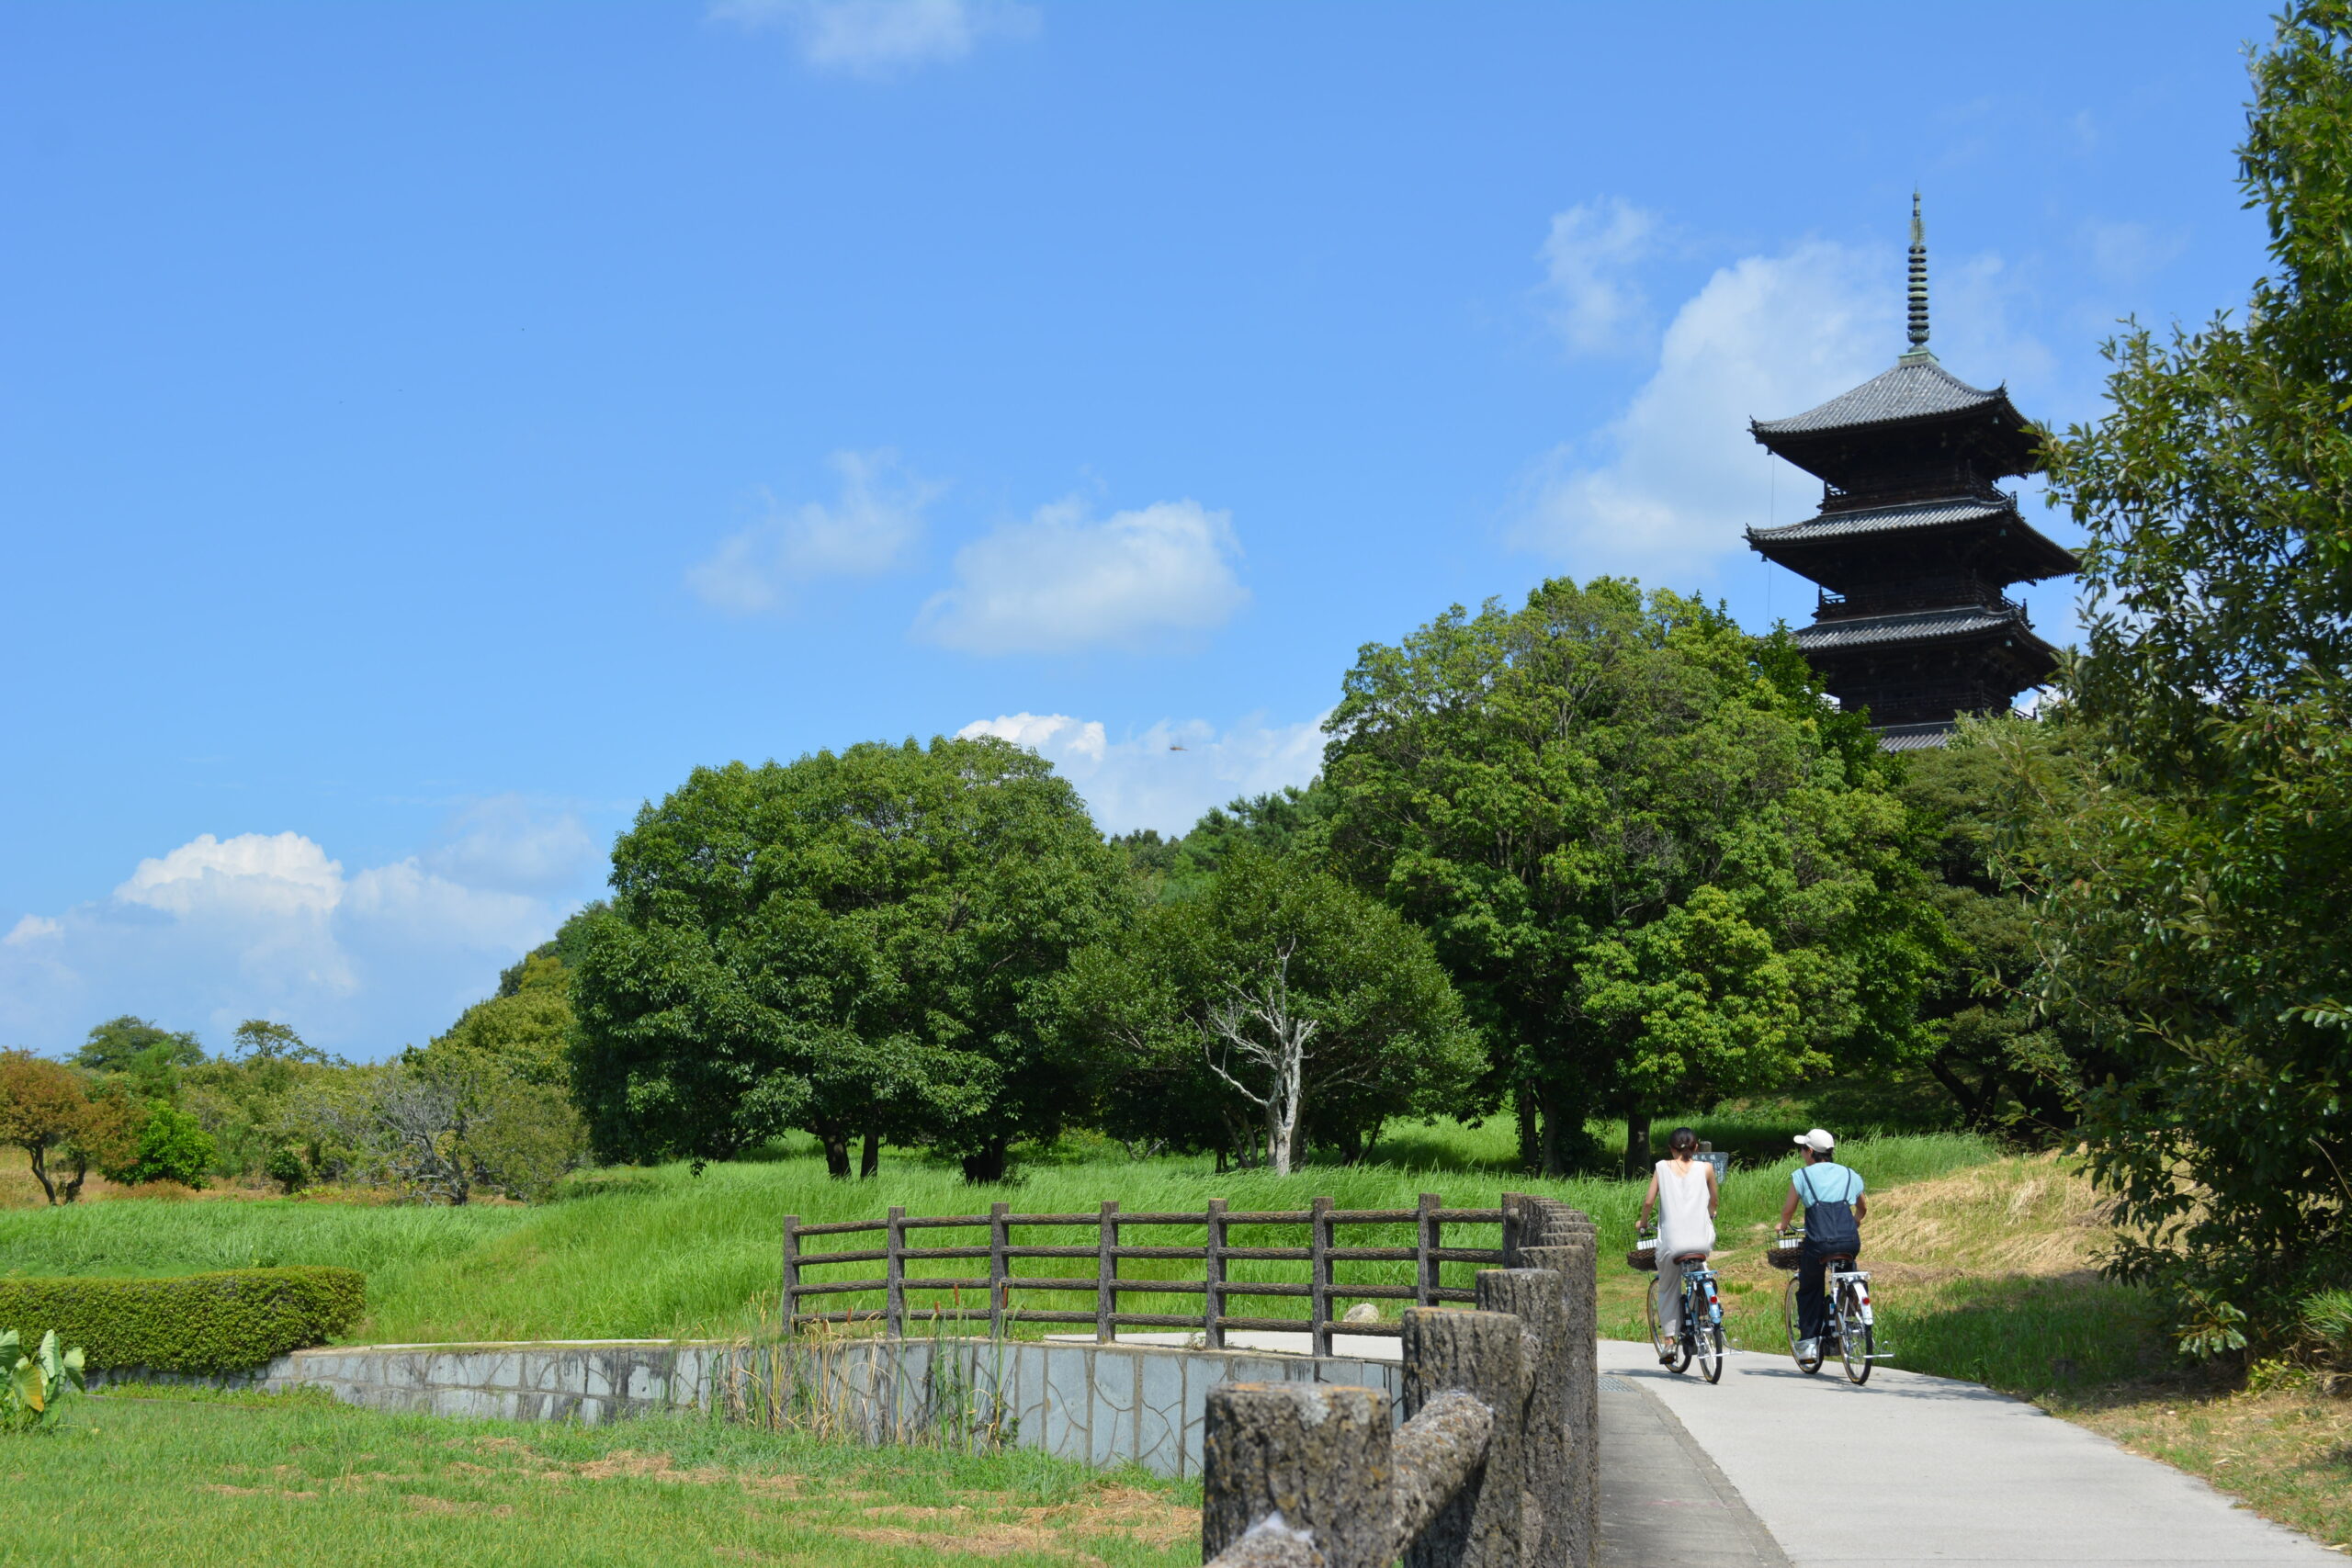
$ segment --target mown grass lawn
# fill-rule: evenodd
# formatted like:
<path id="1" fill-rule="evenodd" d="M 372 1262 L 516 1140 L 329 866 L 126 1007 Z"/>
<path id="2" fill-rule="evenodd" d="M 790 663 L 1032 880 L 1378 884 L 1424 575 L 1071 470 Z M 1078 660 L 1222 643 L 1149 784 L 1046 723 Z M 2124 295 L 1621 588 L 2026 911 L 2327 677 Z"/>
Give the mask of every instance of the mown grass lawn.
<path id="1" fill-rule="evenodd" d="M 271 1568 L 637 1568 L 694 1563 L 800 1564 L 835 1568 L 915 1568 L 1004 1562 L 1157 1568 L 1198 1562 L 1198 1489 L 1135 1473 L 1105 1476 L 1031 1452 L 965 1457 L 922 1450 L 862 1450 L 682 1416 L 597 1427 L 460 1421 L 363 1412 L 305 1397 L 151 1398 L 112 1393 L 80 1404 L 65 1430 L 0 1438 L 0 1495 L 7 1498 L 2 1561 L 76 1565 L 266 1564 Z"/>

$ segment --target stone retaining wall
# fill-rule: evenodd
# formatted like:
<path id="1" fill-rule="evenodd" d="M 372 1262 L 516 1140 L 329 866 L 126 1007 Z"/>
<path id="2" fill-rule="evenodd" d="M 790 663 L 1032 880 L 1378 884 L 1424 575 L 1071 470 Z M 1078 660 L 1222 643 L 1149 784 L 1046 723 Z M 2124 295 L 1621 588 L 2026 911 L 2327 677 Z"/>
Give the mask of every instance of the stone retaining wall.
<path id="1" fill-rule="evenodd" d="M 616 1341 L 349 1347 L 293 1351 L 237 1383 L 276 1393 L 301 1386 L 324 1388 L 345 1403 L 379 1410 L 517 1420 L 571 1420 L 591 1424 L 662 1412 L 701 1411 L 753 1418 L 782 1414 L 867 1442 L 926 1431 L 951 1407 L 950 1418 L 969 1427 L 978 1405 L 1012 1443 L 1105 1468 L 1131 1461 L 1162 1476 L 1199 1475 L 1207 1392 L 1220 1383 L 1304 1382 L 1374 1387 L 1396 1411 L 1402 1404 L 1402 1371 L 1393 1363 L 1343 1358 L 1123 1344 L 910 1339 L 761 1346 L 707 1342 Z M 117 1371 L 117 1380 L 153 1376 Z"/>

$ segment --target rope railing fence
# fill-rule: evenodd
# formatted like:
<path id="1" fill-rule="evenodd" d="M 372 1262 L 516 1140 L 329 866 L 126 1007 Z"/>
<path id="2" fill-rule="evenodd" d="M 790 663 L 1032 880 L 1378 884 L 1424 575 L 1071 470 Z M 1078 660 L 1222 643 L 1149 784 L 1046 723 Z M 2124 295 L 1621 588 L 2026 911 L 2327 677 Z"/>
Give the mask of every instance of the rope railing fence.
<path id="1" fill-rule="evenodd" d="M 911 1216 L 893 1206 L 883 1219 L 804 1224 L 791 1214 L 783 1224 L 781 1323 L 787 1334 L 812 1324 L 871 1324 L 891 1337 L 903 1337 L 910 1321 L 984 1323 L 993 1337 L 1014 1323 L 1089 1326 L 1107 1344 L 1121 1327 L 1198 1330 L 1208 1348 L 1223 1348 L 1229 1330 L 1308 1331 L 1315 1355 L 1329 1355 L 1333 1334 L 1397 1337 L 1397 1321 L 1343 1322 L 1345 1303 L 1396 1301 L 1419 1308 L 1476 1300 L 1476 1289 L 1460 1279 L 1467 1269 L 1501 1265 L 1533 1239 L 1539 1198 L 1506 1192 L 1496 1208 L 1446 1208 L 1438 1193 L 1422 1193 L 1412 1210 L 1342 1210 L 1322 1196 L 1302 1211 L 1236 1211 L 1213 1199 L 1203 1211 L 1128 1213 L 1108 1201 L 1093 1213 L 1028 1213 L 997 1201 L 985 1215 Z M 1129 1311 L 1123 1297 L 1199 1297 L 1198 1310 Z M 1086 1310 L 1016 1303 L 1016 1295 L 1091 1295 Z M 878 1236 L 882 1246 L 812 1251 L 809 1238 Z M 1387 1229 L 1391 1245 L 1341 1245 L 1340 1232 L 1359 1228 Z M 1091 1273 L 1021 1269 L 1024 1262 L 1091 1259 Z M 1494 1246 L 1447 1245 L 1464 1226 L 1498 1231 Z M 1267 1301 L 1304 1302 L 1303 1315 L 1272 1315 L 1248 1304 Z M 986 1242 L 918 1240 L 919 1233 L 986 1231 Z M 841 1296 L 878 1299 L 880 1304 L 829 1310 L 808 1304 Z M 1175 1228 L 1198 1230 L 1200 1241 L 1139 1241 Z M 1305 1279 L 1268 1279 L 1265 1265 L 1305 1266 Z M 1093 1231 L 1091 1240 L 1073 1244 L 1042 1239 L 1072 1229 Z M 881 1271 L 843 1279 L 835 1269 L 878 1263 Z M 1305 1245 L 1279 1244 L 1267 1234 L 1303 1231 Z M 1340 1278 L 1375 1265 L 1385 1279 Z M 954 1264 L 984 1264 L 986 1272 L 948 1272 Z M 1150 1265 L 1159 1276 L 1125 1272 L 1129 1263 Z M 1167 1265 L 1200 1265 L 1171 1279 Z"/>
<path id="2" fill-rule="evenodd" d="M 1206 1407 L 1203 1542 L 1209 1568 L 1382 1568 L 1400 1559 L 1410 1568 L 1593 1568 L 1598 1542 L 1598 1405 L 1594 1332 L 1595 1246 L 1589 1219 L 1565 1205 L 1544 1202 L 1517 1259 L 1529 1266 L 1478 1272 L 1475 1311 L 1410 1308 L 1401 1323 L 1406 1422 L 1395 1428 L 1381 1394 L 1366 1388 L 1296 1382 L 1225 1384 L 1210 1392 Z"/>

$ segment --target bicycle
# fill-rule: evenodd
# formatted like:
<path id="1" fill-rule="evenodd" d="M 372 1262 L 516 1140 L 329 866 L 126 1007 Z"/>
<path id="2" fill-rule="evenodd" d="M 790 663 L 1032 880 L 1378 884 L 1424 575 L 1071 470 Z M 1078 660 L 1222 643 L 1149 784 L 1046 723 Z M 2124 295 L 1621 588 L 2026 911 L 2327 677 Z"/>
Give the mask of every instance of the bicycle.
<path id="1" fill-rule="evenodd" d="M 1707 1383 L 1719 1383 L 1726 1356 L 1718 1277 L 1706 1264 L 1704 1253 L 1689 1253 L 1673 1260 L 1680 1269 L 1680 1330 L 1669 1342 L 1659 1321 L 1656 1290 L 1645 1292 L 1645 1314 L 1650 1338 L 1662 1364 L 1678 1375 L 1687 1371 L 1695 1359 Z"/>
<path id="2" fill-rule="evenodd" d="M 1868 1272 L 1856 1267 L 1856 1259 L 1849 1255 L 1827 1258 L 1826 1320 L 1810 1359 L 1802 1353 L 1802 1322 L 1799 1311 L 1796 1255 L 1802 1245 L 1802 1232 L 1784 1235 L 1773 1248 L 1775 1263 L 1784 1257 L 1792 1261 L 1778 1265 L 1792 1270 L 1784 1291 L 1785 1321 L 1792 1355 L 1801 1371 L 1811 1376 L 1819 1372 L 1833 1348 L 1838 1351 L 1849 1380 L 1858 1386 L 1866 1382 L 1875 1360 L 1874 1312 Z"/>

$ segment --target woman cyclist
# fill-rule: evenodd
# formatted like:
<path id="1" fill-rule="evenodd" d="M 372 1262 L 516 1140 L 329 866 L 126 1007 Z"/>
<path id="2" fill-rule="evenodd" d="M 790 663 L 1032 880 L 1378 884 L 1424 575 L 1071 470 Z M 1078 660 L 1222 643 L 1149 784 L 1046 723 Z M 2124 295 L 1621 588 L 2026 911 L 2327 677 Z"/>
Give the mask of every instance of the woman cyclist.
<path id="1" fill-rule="evenodd" d="M 1641 1208 L 1639 1224 L 1645 1225 L 1654 1205 L 1659 1212 L 1659 1232 L 1656 1247 L 1657 1316 L 1667 1343 L 1678 1339 L 1681 1327 L 1681 1258 L 1694 1255 L 1702 1260 L 1716 1243 L 1713 1222 L 1719 1204 L 1718 1183 L 1713 1163 L 1693 1158 L 1698 1141 L 1693 1129 L 1676 1128 L 1668 1141 L 1671 1157 L 1657 1162 Z M 1669 1352 L 1660 1354 L 1661 1362 L 1671 1364 L 1675 1357 Z"/>
<path id="2" fill-rule="evenodd" d="M 1825 1272 L 1829 1258 L 1856 1257 L 1860 1249 L 1859 1222 L 1867 1215 L 1863 1179 L 1834 1159 L 1835 1139 L 1826 1129 L 1815 1128 L 1792 1139 L 1803 1152 L 1804 1164 L 1792 1174 L 1791 1190 L 1781 1214 L 1780 1226 L 1784 1233 L 1801 1202 L 1806 1213 L 1806 1232 L 1800 1252 L 1797 1290 L 1800 1342 L 1795 1354 L 1807 1361 L 1819 1354 L 1826 1307 Z"/>

